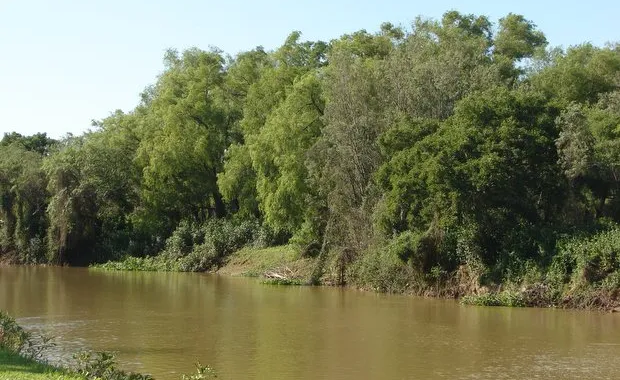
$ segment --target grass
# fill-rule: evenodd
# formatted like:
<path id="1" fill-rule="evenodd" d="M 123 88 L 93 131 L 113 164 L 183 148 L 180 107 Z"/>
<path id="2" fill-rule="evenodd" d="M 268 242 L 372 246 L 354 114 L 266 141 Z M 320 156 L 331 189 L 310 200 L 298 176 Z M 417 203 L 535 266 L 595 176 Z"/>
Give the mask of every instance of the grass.
<path id="1" fill-rule="evenodd" d="M 56 367 L 25 358 L 15 353 L 0 349 L 0 380 L 84 380 L 84 377 L 74 374 L 70 374 L 63 370 Z"/>
<path id="2" fill-rule="evenodd" d="M 275 247 L 263 248 L 257 248 L 247 247 L 235 252 L 228 257 L 226 262 L 218 271 L 218 273 L 231 275 L 255 277 L 263 276 L 267 272 L 283 272 L 292 283 L 302 282 L 309 279 L 315 264 L 315 259 L 307 258 L 300 258 L 299 249 L 292 245 L 284 245 Z"/>
<path id="3" fill-rule="evenodd" d="M 310 258 L 301 258 L 299 248 L 293 245 L 283 245 L 266 248 L 258 248 L 247 246 L 224 257 L 221 267 L 217 268 L 217 273 L 236 276 L 261 277 L 270 272 L 279 274 L 285 277 L 281 279 L 275 278 L 267 278 L 262 282 L 273 285 L 302 285 L 307 284 L 316 265 L 316 259 Z M 102 264 L 92 265 L 92 269 L 130 271 L 195 271 L 195 268 L 187 268 L 183 265 L 183 261 L 188 259 L 191 255 L 185 258 L 171 259 L 161 255 L 159 256 L 142 258 L 128 257 L 121 261 Z"/>
<path id="4" fill-rule="evenodd" d="M 478 295 L 467 295 L 462 298 L 461 302 L 468 305 L 485 306 L 496 306 L 519 307 L 528 306 L 527 301 L 521 292 L 503 291 L 501 292 L 490 293 Z"/>

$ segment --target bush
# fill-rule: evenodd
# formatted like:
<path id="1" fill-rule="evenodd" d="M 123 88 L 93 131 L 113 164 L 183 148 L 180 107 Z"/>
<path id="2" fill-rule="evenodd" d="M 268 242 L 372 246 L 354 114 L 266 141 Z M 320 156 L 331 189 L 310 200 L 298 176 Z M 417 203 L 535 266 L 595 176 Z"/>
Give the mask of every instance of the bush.
<path id="1" fill-rule="evenodd" d="M 200 271 L 207 270 L 221 265 L 225 257 L 247 245 L 251 244 L 256 240 L 260 226 L 257 221 L 246 221 L 238 222 L 228 219 L 212 219 L 202 225 L 198 234 L 200 243 L 193 246 L 190 253 L 181 262 L 181 268 L 185 271 Z"/>
<path id="2" fill-rule="evenodd" d="M 389 250 L 380 251 L 370 250 L 362 255 L 361 258 L 354 263 L 349 272 L 349 276 L 352 280 L 352 283 L 362 288 L 370 289 L 375 291 L 389 293 L 400 293 L 408 291 L 418 285 L 418 278 L 411 267 L 402 261 L 399 257 Z"/>
<path id="3" fill-rule="evenodd" d="M 196 373 L 189 375 L 184 374 L 182 377 L 182 380 L 201 380 L 212 379 L 217 378 L 217 374 L 215 370 L 209 366 L 204 366 L 197 362 L 196 367 Z"/>
<path id="4" fill-rule="evenodd" d="M 521 292 L 506 290 L 498 293 L 488 293 L 480 295 L 471 295 L 463 297 L 462 302 L 466 304 L 482 306 L 498 306 L 521 307 L 527 306 L 526 300 Z"/>
<path id="5" fill-rule="evenodd" d="M 178 259 L 166 259 L 160 256 L 139 258 L 141 257 L 133 257 L 129 256 L 119 261 L 110 261 L 106 263 L 93 265 L 90 267 L 99 269 L 110 270 L 139 271 L 178 271 Z"/>
<path id="6" fill-rule="evenodd" d="M 38 236 L 34 236 L 36 237 L 31 238 L 25 242 L 21 239 L 16 239 L 16 247 L 21 256 L 21 262 L 25 264 L 39 264 L 44 263 L 46 259 L 45 254 L 46 244 L 42 238 Z"/>
<path id="7" fill-rule="evenodd" d="M 12 352 L 19 353 L 30 338 L 30 335 L 18 325 L 14 319 L 4 312 L 0 311 L 0 349 L 4 349 Z"/>
<path id="8" fill-rule="evenodd" d="M 98 380 L 102 379 L 109 380 L 153 380 L 153 377 L 149 375 L 122 371 L 117 368 L 114 355 L 107 352 L 98 352 L 94 353 L 90 352 L 82 352 L 73 356 L 77 363 L 76 368 L 76 372 L 89 380 Z"/>
<path id="9" fill-rule="evenodd" d="M 210 219 L 201 225 L 197 225 L 186 221 L 180 223 L 173 233 L 165 242 L 163 250 L 156 256 L 140 258 L 131 256 L 117 262 L 113 261 L 92 267 L 110 270 L 153 271 L 182 271 L 189 272 L 206 271 L 221 266 L 228 255 L 248 245 L 261 246 L 277 241 L 277 235 L 256 220 L 216 219 Z"/>
<path id="10" fill-rule="evenodd" d="M 14 319 L 4 312 L 0 311 L 0 349 L 6 350 L 20 355 L 29 359 L 37 360 L 41 360 L 43 352 L 56 345 L 51 342 L 52 338 L 45 336 L 36 337 L 26 331 L 18 325 Z"/>
<path id="11" fill-rule="evenodd" d="M 558 242 L 558 252 L 553 261 L 547 276 L 548 280 L 557 285 L 565 284 L 570 282 L 573 287 L 592 285 L 611 286 L 618 283 L 617 279 L 620 277 L 620 228 L 616 226 L 609 230 L 601 232 L 590 237 L 576 237 Z"/>
<path id="12" fill-rule="evenodd" d="M 181 257 L 190 253 L 194 245 L 201 243 L 204 236 L 202 236 L 200 229 L 195 226 L 191 223 L 187 221 L 182 221 L 177 227 L 172 234 L 166 241 L 164 251 L 171 257 Z"/>

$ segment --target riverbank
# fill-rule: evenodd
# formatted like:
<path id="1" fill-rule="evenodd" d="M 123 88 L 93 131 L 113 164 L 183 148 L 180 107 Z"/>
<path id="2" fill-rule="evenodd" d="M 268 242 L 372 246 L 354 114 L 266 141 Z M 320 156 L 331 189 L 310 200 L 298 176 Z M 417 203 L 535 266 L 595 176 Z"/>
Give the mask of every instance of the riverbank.
<path id="1" fill-rule="evenodd" d="M 316 260 L 310 257 L 304 258 L 300 257 L 298 249 L 291 245 L 264 248 L 251 248 L 247 247 L 235 252 L 229 256 L 222 267 L 218 268 L 215 272 L 220 274 L 227 275 L 253 277 L 265 277 L 268 273 L 278 274 L 292 280 L 307 280 L 310 276 L 316 264 Z"/>
<path id="2" fill-rule="evenodd" d="M 72 374 L 67 370 L 56 367 L 26 358 L 14 352 L 0 348 L 0 380 L 86 380 L 86 378 L 76 374 Z"/>
<path id="3" fill-rule="evenodd" d="M 283 280 L 275 283 L 282 283 L 328 285 L 343 285 L 362 290 L 440 298 L 458 298 L 465 304 L 481 306 L 494 306 L 585 309 L 618 312 L 620 308 L 620 291 L 613 279 L 597 284 L 587 280 L 581 272 L 589 270 L 588 265 L 584 263 L 585 269 L 576 268 L 576 273 L 570 281 L 553 281 L 552 277 L 557 275 L 557 268 L 552 268 L 546 273 L 536 273 L 525 276 L 519 281 L 508 282 L 487 286 L 480 286 L 479 277 L 464 266 L 452 275 L 438 276 L 434 284 L 429 280 L 422 284 L 419 280 L 419 275 L 409 267 L 380 256 L 374 260 L 362 257 L 345 268 L 340 257 L 304 257 L 296 247 L 289 245 L 260 249 L 246 247 L 231 254 L 215 272 L 224 275 L 260 277 L 267 279 Z M 313 277 L 319 280 L 313 283 Z"/>
<path id="4" fill-rule="evenodd" d="M 49 379 L 60 380 L 86 380 L 86 378 L 68 369 L 54 366 L 39 360 L 41 352 L 45 348 L 45 344 L 34 340 L 31 334 L 26 331 L 16 323 L 15 319 L 0 310 L 0 380 L 45 380 Z"/>
<path id="5" fill-rule="evenodd" d="M 180 372 L 190 372 L 195 361 L 212 364 L 219 371 L 218 379 L 306 379 L 413 378 L 425 379 L 493 377 L 497 367 L 506 378 L 556 379 L 559 372 L 566 378 L 620 378 L 620 364 L 613 360 L 620 354 L 620 336 L 606 333 L 619 327 L 620 315 L 606 313 L 534 308 L 496 308 L 464 306 L 453 300 L 388 295 L 335 287 L 262 285 L 258 279 L 201 273 L 119 272 L 65 267 L 0 267 L 0 309 L 19 311 L 19 321 L 24 327 L 46 331 L 60 337 L 53 352 L 66 352 L 84 347 L 116 351 L 123 368 L 149 372 L 157 379 L 180 379 Z M 538 357 L 535 366 L 523 366 Z M 493 363 L 488 363 L 489 352 L 493 352 Z M 446 355 L 457 359 L 446 364 Z"/>
<path id="6" fill-rule="evenodd" d="M 480 286 L 464 268 L 453 275 L 439 280 L 434 286 L 416 283 L 416 274 L 401 266 L 373 267 L 363 261 L 342 270 L 350 282 L 341 284 L 361 290 L 439 298 L 458 298 L 464 304 L 483 306 L 527 307 L 582 309 L 618 312 L 620 308 L 620 290 L 614 286 L 593 284 L 584 282 L 577 284 L 555 284 L 550 281 L 523 280 L 519 283 L 505 283 L 492 286 Z M 226 275 L 235 275 L 270 278 L 283 278 L 299 283 L 309 284 L 319 265 L 318 258 L 302 258 L 296 250 L 289 246 L 255 249 L 246 248 L 232 254 L 223 266 L 215 272 Z M 318 285 L 339 285 L 339 275 L 338 260 L 329 260 L 321 269 Z"/>
<path id="7" fill-rule="evenodd" d="M 128 372 L 119 369 L 112 354 L 105 352 L 79 352 L 74 355 L 75 367 L 62 367 L 51 365 L 44 360 L 45 352 L 51 349 L 49 339 L 41 338 L 36 338 L 29 332 L 23 329 L 12 317 L 0 310 L 0 380 L 154 380 L 150 375 Z"/>
<path id="8" fill-rule="evenodd" d="M 211 271 L 224 275 L 258 277 L 271 284 L 341 285 L 369 291 L 443 298 L 457 298 L 466 304 L 482 306 L 493 306 L 585 309 L 608 311 L 618 310 L 620 306 L 620 292 L 612 275 L 608 280 L 597 283 L 588 279 L 587 273 L 592 271 L 592 261 L 581 260 L 574 264 L 569 277 L 565 268 L 559 269 L 557 265 L 545 271 L 535 268 L 529 270 L 527 274 L 516 280 L 502 282 L 495 284 L 480 285 L 480 274 L 465 266 L 451 274 L 441 273 L 422 276 L 405 263 L 393 259 L 387 254 L 372 256 L 363 256 L 351 262 L 343 263 L 342 255 L 304 255 L 301 248 L 292 244 L 265 248 L 244 247 L 225 256 L 218 267 Z M 146 258 L 128 258 L 124 261 L 107 263 L 94 268 L 115 270 L 179 271 L 181 259 L 177 262 L 158 256 Z"/>

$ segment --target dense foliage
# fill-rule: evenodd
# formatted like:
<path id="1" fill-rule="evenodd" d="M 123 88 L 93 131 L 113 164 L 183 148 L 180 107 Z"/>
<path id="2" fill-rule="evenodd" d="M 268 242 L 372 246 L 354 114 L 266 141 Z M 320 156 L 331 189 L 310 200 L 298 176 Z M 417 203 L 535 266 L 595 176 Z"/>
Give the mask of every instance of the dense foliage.
<path id="1" fill-rule="evenodd" d="M 586 286 L 609 290 L 619 285 L 617 224 L 620 220 L 620 45 L 601 47 L 584 44 L 565 49 L 548 48 L 545 35 L 521 15 L 509 14 L 494 25 L 485 17 L 449 11 L 440 20 L 416 19 L 408 30 L 385 22 L 376 34 L 362 30 L 325 43 L 304 41 L 296 31 L 274 52 L 259 48 L 230 57 L 217 50 L 168 51 L 164 56 L 165 71 L 143 92 L 140 104 L 129 113 L 117 111 L 95 124 L 92 132 L 54 142 L 43 134 L 28 137 L 8 133 L 0 144 L 0 254 L 21 262 L 81 265 L 131 257 L 127 262 L 153 269 L 204 270 L 219 266 L 227 255 L 245 245 L 295 244 L 303 255 L 317 258 L 312 281 L 346 282 L 386 291 L 417 291 L 457 295 L 474 294 L 504 283 L 523 286 L 530 282 L 564 292 L 544 295 L 556 300 Z"/>

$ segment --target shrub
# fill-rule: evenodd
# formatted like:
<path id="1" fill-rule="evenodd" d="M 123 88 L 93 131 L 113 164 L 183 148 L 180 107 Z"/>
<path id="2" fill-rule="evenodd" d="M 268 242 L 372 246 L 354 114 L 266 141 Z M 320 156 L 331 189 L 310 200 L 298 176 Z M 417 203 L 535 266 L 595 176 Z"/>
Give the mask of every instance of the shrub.
<path id="1" fill-rule="evenodd" d="M 21 261 L 25 264 L 39 264 L 45 262 L 45 253 L 46 245 L 43 238 L 36 236 L 31 238 L 25 242 L 21 239 L 16 239 L 17 251 L 21 253 L 22 258 Z"/>
<path id="2" fill-rule="evenodd" d="M 14 319 L 4 312 L 0 311 L 0 349 L 2 349 L 19 354 L 27 358 L 35 360 L 41 360 L 43 352 L 56 345 L 51 342 L 52 338 L 47 336 L 40 336 L 36 337 L 26 331 L 18 325 Z"/>
<path id="3" fill-rule="evenodd" d="M 620 228 L 616 226 L 609 230 L 598 233 L 590 237 L 576 237 L 558 242 L 558 252 L 553 261 L 547 276 L 548 280 L 558 285 L 570 282 L 573 287 L 586 286 L 592 284 L 609 286 L 617 282 L 620 269 Z"/>
<path id="4" fill-rule="evenodd" d="M 173 233 L 165 242 L 163 250 L 156 256 L 140 258 L 129 256 L 118 262 L 113 261 L 92 267 L 110 270 L 155 271 L 184 271 L 188 272 L 205 271 L 221 266 L 225 258 L 232 253 L 248 245 L 263 245 L 275 241 L 271 231 L 256 220 L 216 219 L 210 219 L 201 225 L 197 225 L 186 221 L 180 223 Z"/>
<path id="5" fill-rule="evenodd" d="M 172 234 L 166 241 L 164 251 L 171 257 L 181 257 L 190 253 L 195 243 L 201 243 L 200 239 L 204 238 L 203 237 L 200 230 L 190 222 L 183 220 L 177 227 Z"/>
<path id="6" fill-rule="evenodd" d="M 201 380 L 212 379 L 217 378 L 217 374 L 215 370 L 209 366 L 203 366 L 198 362 L 196 365 L 196 373 L 189 375 L 184 374 L 182 377 L 182 380 Z"/>
<path id="7" fill-rule="evenodd" d="M 527 306 L 523 293 L 515 291 L 506 290 L 498 293 L 488 293 L 480 295 L 470 295 L 463 297 L 462 302 L 466 304 L 482 306 L 498 306 L 521 307 Z"/>
<path id="8" fill-rule="evenodd" d="M 118 368 L 113 354 L 106 352 L 98 352 L 94 353 L 90 352 L 83 352 L 73 356 L 76 361 L 76 372 L 90 380 L 98 380 L 102 379 L 109 380 L 153 380 L 153 377 L 149 375 L 122 371 Z"/>
<path id="9" fill-rule="evenodd" d="M 120 261 L 112 261 L 102 264 L 92 265 L 91 267 L 100 269 L 109 270 L 141 271 L 174 271 L 178 270 L 177 267 L 178 259 L 166 259 L 160 256 L 139 258 L 141 257 L 133 257 L 129 256 Z"/>
<path id="10" fill-rule="evenodd" d="M 355 262 L 349 272 L 349 276 L 354 284 L 360 287 L 387 293 L 399 293 L 407 291 L 414 287 L 417 283 L 418 278 L 414 273 L 413 269 L 392 252 L 388 250 L 379 251 L 375 250 L 371 250 L 364 253 L 359 260 Z"/>
<path id="11" fill-rule="evenodd" d="M 30 335 L 18 325 L 14 319 L 4 312 L 0 311 L 0 348 L 13 352 L 19 353 L 22 349 L 30 337 Z"/>

